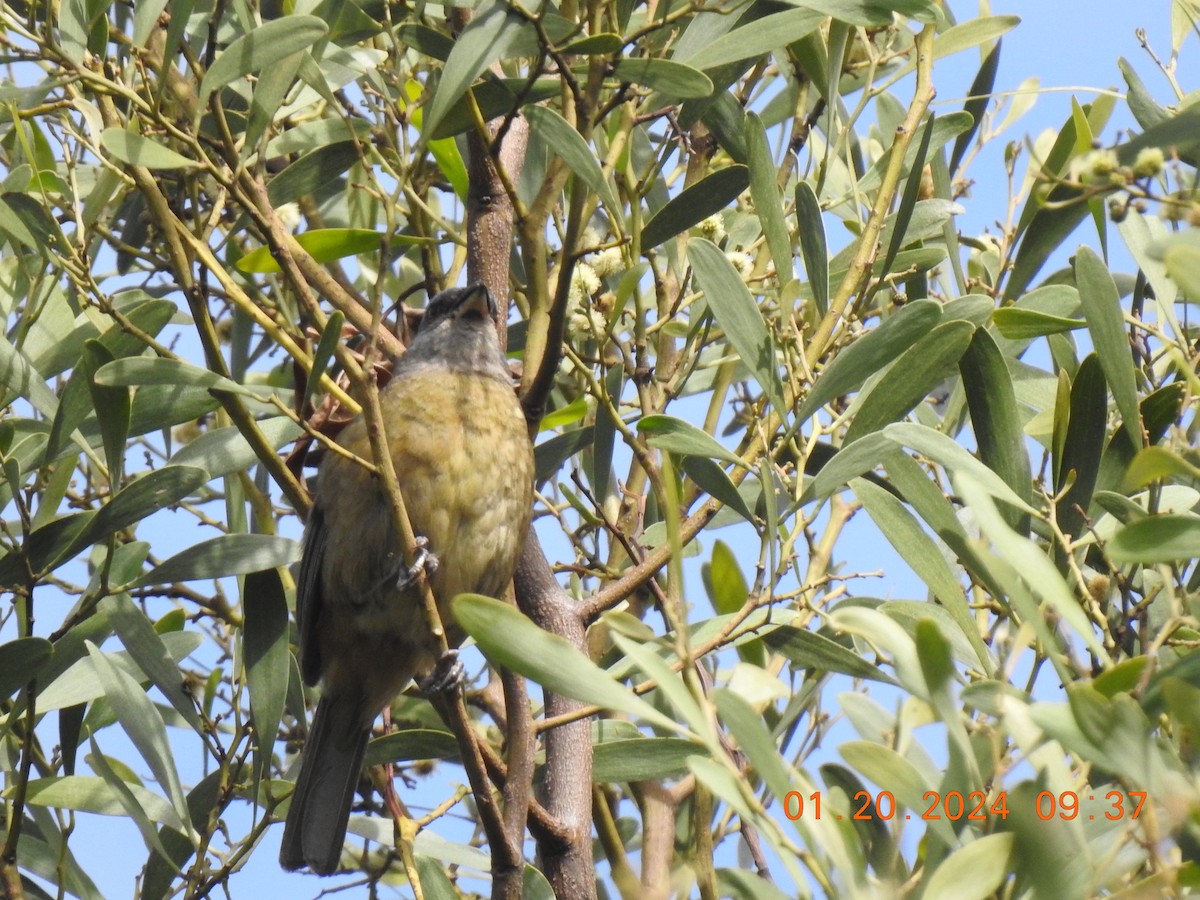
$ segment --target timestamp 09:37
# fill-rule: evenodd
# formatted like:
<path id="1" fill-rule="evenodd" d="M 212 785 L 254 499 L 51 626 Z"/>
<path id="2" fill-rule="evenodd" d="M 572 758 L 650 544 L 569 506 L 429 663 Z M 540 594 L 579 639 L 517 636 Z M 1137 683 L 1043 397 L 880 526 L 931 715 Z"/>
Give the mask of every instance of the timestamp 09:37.
<path id="1" fill-rule="evenodd" d="M 926 791 L 921 799 L 928 805 L 919 815 L 900 811 L 892 792 L 884 790 L 873 794 L 861 789 L 853 795 L 851 820 L 885 821 L 897 819 L 985 821 L 990 818 L 1006 819 L 1010 812 L 1006 790 L 993 796 L 977 791 L 970 793 Z M 1081 817 L 1091 820 L 1102 818 L 1110 821 L 1138 819 L 1147 795 L 1145 791 L 1124 791 L 1111 790 L 1101 795 L 1072 791 L 1054 792 L 1042 791 L 1036 795 L 1034 811 L 1041 821 L 1055 819 L 1071 820 Z M 793 820 L 804 818 L 820 819 L 822 815 L 822 792 L 816 791 L 806 796 L 797 791 L 791 791 L 784 797 L 784 811 L 787 818 Z M 1091 805 L 1091 810 L 1084 811 L 1083 803 Z M 837 819 L 846 818 L 840 814 L 834 814 Z"/>

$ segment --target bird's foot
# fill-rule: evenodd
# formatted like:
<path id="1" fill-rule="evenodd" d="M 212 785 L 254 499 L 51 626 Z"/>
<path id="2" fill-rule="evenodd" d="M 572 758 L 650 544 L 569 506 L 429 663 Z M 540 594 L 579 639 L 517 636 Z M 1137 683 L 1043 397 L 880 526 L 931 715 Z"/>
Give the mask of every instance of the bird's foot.
<path id="1" fill-rule="evenodd" d="M 416 680 L 418 688 L 426 695 L 449 693 L 455 690 L 461 689 L 464 680 L 465 670 L 456 650 L 449 649 L 439 658 L 433 670 Z"/>
<path id="2" fill-rule="evenodd" d="M 419 584 L 422 578 L 432 576 L 437 570 L 439 563 L 438 559 L 428 548 L 429 543 L 428 539 L 422 536 L 416 536 L 414 543 L 414 561 L 411 567 L 406 570 L 402 570 L 396 582 L 397 589 L 402 591 L 407 590 Z"/>

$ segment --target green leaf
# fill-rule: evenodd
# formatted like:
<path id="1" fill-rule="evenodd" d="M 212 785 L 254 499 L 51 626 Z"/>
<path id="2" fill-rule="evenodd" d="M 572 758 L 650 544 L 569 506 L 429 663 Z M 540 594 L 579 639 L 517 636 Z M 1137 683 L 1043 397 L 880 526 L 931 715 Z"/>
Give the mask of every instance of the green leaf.
<path id="1" fill-rule="evenodd" d="M 162 717 L 140 686 L 125 672 L 114 664 L 109 657 L 89 642 L 88 651 L 105 696 L 122 727 L 137 749 L 141 757 L 150 768 L 159 784 L 166 792 L 179 821 L 188 825 L 187 832 L 191 832 L 185 797 L 167 737 Z"/>
<path id="2" fill-rule="evenodd" d="M 368 745 L 365 760 L 365 766 L 382 765 L 386 763 L 439 759 L 458 761 L 460 754 L 457 742 L 452 733 L 433 729 L 412 728 L 394 732 L 372 740 Z"/>
<path id="3" fill-rule="evenodd" d="M 443 68 L 441 76 L 429 105 L 424 111 L 423 134 L 434 138 L 439 125 L 450 109 L 457 105 L 476 78 L 498 60 L 507 54 L 511 45 L 520 35 L 521 21 L 514 16 L 510 17 L 503 4 L 495 4 L 473 18 L 455 41 Z"/>
<path id="4" fill-rule="evenodd" d="M 299 559 L 300 549 L 297 541 L 281 536 L 249 533 L 223 535 L 192 545 L 135 580 L 129 587 L 170 584 L 176 582 L 211 579 L 237 575 L 243 575 L 289 565 Z"/>
<path id="5" fill-rule="evenodd" d="M 1077 539 L 1082 536 L 1086 512 L 1091 502 L 1103 452 L 1108 414 L 1107 395 L 1100 363 L 1094 353 L 1083 359 L 1071 386 L 1069 418 L 1061 451 L 1054 467 L 1056 473 L 1055 492 L 1059 497 L 1056 503 L 1056 523 L 1062 532 Z"/>
<path id="6" fill-rule="evenodd" d="M 593 748 L 593 780 L 598 783 L 620 783 L 657 780 L 676 777 L 687 771 L 687 757 L 706 754 L 705 748 L 697 743 L 679 738 L 638 738 L 598 743 Z"/>
<path id="7" fill-rule="evenodd" d="M 64 776 L 32 779 L 28 784 L 26 802 L 41 807 L 72 810 L 111 816 L 127 816 L 127 811 L 115 793 L 103 778 L 95 776 Z M 163 798 L 141 785 L 130 784 L 126 785 L 152 821 L 179 829 L 181 825 L 174 810 Z"/>
<path id="8" fill-rule="evenodd" d="M 689 689 L 681 674 L 673 670 L 662 657 L 654 643 L 642 643 L 614 630 L 609 637 L 630 662 L 656 683 L 656 689 L 661 697 L 691 729 L 693 733 L 704 736 L 713 744 L 709 718 Z"/>
<path id="9" fill-rule="evenodd" d="M 941 307 L 936 301 L 922 299 L 909 303 L 887 318 L 876 328 L 868 332 L 840 351 L 821 372 L 797 415 L 797 421 L 804 422 L 831 400 L 856 390 L 871 376 L 888 364 L 922 337 L 930 333 L 941 318 Z"/>
<path id="10" fill-rule="evenodd" d="M 799 181 L 796 186 L 795 203 L 799 240 L 806 273 L 811 291 L 819 313 L 825 316 L 829 303 L 829 268 L 827 242 L 818 199 L 811 185 L 806 181 Z"/>
<path id="11" fill-rule="evenodd" d="M 6 700 L 16 691 L 38 676 L 41 668 L 53 655 L 53 644 L 41 637 L 26 637 L 13 640 L 0 646 L 0 700 Z"/>
<path id="12" fill-rule="evenodd" d="M 219 54 L 205 73 L 200 85 L 197 114 L 207 106 L 209 95 L 243 77 L 279 62 L 295 53 L 309 48 L 328 34 L 328 28 L 323 20 L 314 16 L 290 15 L 265 22 L 234 40 Z"/>
<path id="13" fill-rule="evenodd" d="M 192 701 L 183 691 L 184 680 L 163 639 L 155 630 L 144 613 L 135 606 L 127 594 L 118 594 L 103 599 L 102 605 L 122 644 L 140 670 L 145 673 L 187 723 L 199 734 L 204 730 Z"/>
<path id="14" fill-rule="evenodd" d="M 864 479 L 855 479 L 850 484 L 870 517 L 883 535 L 950 614 L 958 630 L 971 641 L 977 654 L 977 661 L 985 671 L 990 667 L 986 649 L 977 638 L 978 628 L 959 580 L 951 569 L 938 546 L 901 502 L 887 491 Z"/>
<path id="15" fill-rule="evenodd" d="M 322 263 L 361 254 L 376 253 L 380 250 L 382 236 L 379 232 L 367 229 L 341 228 L 328 228 L 308 231 L 296 235 L 296 242 L 312 256 L 315 261 Z M 282 270 L 266 246 L 252 250 L 236 262 L 236 269 L 248 273 L 277 273 Z M 393 242 L 399 244 L 416 244 L 419 239 L 398 235 L 393 237 Z"/>
<path id="16" fill-rule="evenodd" d="M 576 129 L 572 126 L 558 113 L 549 107 L 533 105 L 525 109 L 525 115 L 534 131 L 539 132 L 553 153 L 560 157 L 571 171 L 593 191 L 611 211 L 621 209 L 618 200 L 609 181 L 604 174 L 597 159 L 596 154 Z"/>
<path id="17" fill-rule="evenodd" d="M 1122 481 L 1122 489 L 1131 494 L 1153 483 L 1175 477 L 1183 479 L 1200 481 L 1200 468 L 1190 463 L 1167 448 L 1160 446 L 1148 446 L 1137 452 L 1129 464 Z"/>
<path id="18" fill-rule="evenodd" d="M 761 56 L 783 48 L 816 31 L 826 16 L 813 9 L 798 8 L 767 15 L 740 26 L 716 39 L 682 61 L 699 70 L 709 70 L 725 65 Z"/>
<path id="19" fill-rule="evenodd" d="M 780 416 L 786 415 L 787 410 L 779 377 L 774 347 L 761 312 L 748 288 L 724 254 L 715 244 L 705 239 L 693 239 L 688 245 L 688 256 L 710 308 L 732 346 L 755 377 Z"/>
<path id="20" fill-rule="evenodd" d="M 622 81 L 644 85 L 674 99 L 707 98 L 713 93 L 714 85 L 710 78 L 697 68 L 670 60 L 647 57 L 634 58 L 626 57 L 617 62 L 615 76 Z"/>
<path id="21" fill-rule="evenodd" d="M 1036 511 L 1018 495 L 998 476 L 963 447 L 945 435 L 926 426 L 913 423 L 897 423 L 886 427 L 883 431 L 884 436 L 896 443 L 910 448 L 940 464 L 953 475 L 966 474 L 991 496 L 1032 514 Z"/>
<path id="22" fill-rule="evenodd" d="M 470 88 L 467 92 L 475 101 L 485 122 L 510 115 L 517 109 L 536 104 L 561 95 L 562 83 L 559 77 L 540 78 L 529 84 L 527 79 L 498 79 L 483 81 Z M 464 100 L 452 106 L 441 122 L 432 132 L 430 147 L 435 140 L 450 138 L 475 128 L 475 120 L 468 102 Z"/>
<path id="23" fill-rule="evenodd" d="M 551 691 L 574 699 L 638 717 L 658 727 L 677 733 L 683 729 L 615 680 L 606 670 L 600 668 L 566 641 L 539 628 L 516 609 L 500 601 L 475 594 L 461 594 L 453 600 L 454 616 L 459 625 L 473 637 L 490 660 L 529 678 Z"/>
<path id="24" fill-rule="evenodd" d="M 743 461 L 706 432 L 686 421 L 662 414 L 644 416 L 637 424 L 638 430 L 649 446 L 679 454 L 712 458 L 744 466 Z"/>
<path id="25" fill-rule="evenodd" d="M 246 469 L 259 460 L 252 447 L 235 425 L 206 431 L 177 451 L 170 461 L 172 465 L 183 465 L 201 468 L 213 479 Z M 275 450 L 303 435 L 303 429 L 288 416 L 276 416 L 256 423 L 267 443 Z"/>
<path id="26" fill-rule="evenodd" d="M 1022 422 L 1019 414 L 1011 376 L 1003 355 L 988 332 L 982 328 L 977 330 L 959 363 L 966 398 L 981 460 L 1029 504 L 1033 498 L 1030 464 Z M 1004 510 L 1005 518 L 1016 531 L 1027 535 L 1030 525 L 1029 516 L 1016 510 Z"/>
<path id="27" fill-rule="evenodd" d="M 971 341 L 975 328 L 968 321 L 954 320 L 943 323 L 921 338 L 897 359 L 893 367 L 894 372 L 903 373 L 903 377 L 885 378 L 877 382 L 862 402 L 844 438 L 846 444 L 897 421 L 909 413 L 952 373 L 956 371 L 958 363 Z"/>
<path id="28" fill-rule="evenodd" d="M 928 783 L 912 763 L 891 748 L 869 741 L 858 740 L 842 744 L 838 749 L 845 762 L 882 790 L 887 790 L 893 794 L 897 803 L 913 811 L 924 811 L 930 805 L 923 795 L 929 790 L 935 789 L 938 785 Z M 928 819 L 928 830 L 950 847 L 958 844 L 950 819 Z"/>
<path id="29" fill-rule="evenodd" d="M 955 174 L 982 121 L 983 116 L 991 99 L 1000 57 L 1002 43 L 999 39 L 985 57 L 968 92 L 963 110 L 971 116 L 972 124 L 970 128 L 958 136 L 951 154 L 948 170 L 951 177 Z"/>
<path id="30" fill-rule="evenodd" d="M 124 473 L 124 454 L 131 418 L 131 397 L 128 387 L 110 387 L 100 384 L 95 378 L 101 367 L 114 360 L 112 354 L 98 341 L 90 340 L 85 343 L 81 366 L 89 381 L 90 393 L 102 437 L 109 478 L 113 483 L 120 483 Z"/>
<path id="31" fill-rule="evenodd" d="M 106 611 L 101 614 L 88 620 L 92 627 L 83 629 L 77 639 L 72 628 L 70 644 L 65 646 L 61 639 L 56 647 L 56 653 L 43 677 L 48 683 L 38 696 L 38 711 L 49 711 L 87 703 L 104 695 L 91 658 L 79 654 L 86 653 L 85 642 L 95 640 L 102 640 L 111 632 Z M 182 661 L 203 643 L 203 635 L 194 631 L 180 631 L 159 635 L 177 670 Z M 127 651 L 108 654 L 109 659 L 135 680 L 148 680 L 148 676 L 140 670 Z"/>
<path id="32" fill-rule="evenodd" d="M 995 310 L 991 318 L 1002 336 L 1011 340 L 1027 340 L 1048 335 L 1068 332 L 1085 327 L 1086 323 L 1077 319 L 1057 316 L 1031 309 L 1012 306 Z"/>
<path id="33" fill-rule="evenodd" d="M 1011 833 L 997 833 L 980 837 L 961 847 L 941 862 L 927 879 L 922 896 L 923 900 L 983 900 L 994 895 L 1003 885 L 1007 878 L 1015 840 Z"/>
<path id="34" fill-rule="evenodd" d="M 38 412 L 51 421 L 57 412 L 58 400 L 45 381 L 25 356 L 0 333 L 0 386 L 28 400 Z"/>
<path id="35" fill-rule="evenodd" d="M 100 136 L 102 146 L 118 160 L 131 166 L 138 166 L 153 169 L 180 169 L 197 167 L 199 163 L 163 145 L 152 139 L 120 127 L 109 127 Z"/>
<path id="36" fill-rule="evenodd" d="M 749 522 L 754 523 L 756 519 L 741 491 L 735 486 L 731 478 L 721 466 L 706 456 L 697 456 L 692 455 L 683 457 L 680 465 L 685 474 L 702 490 L 736 512 Z"/>
<path id="37" fill-rule="evenodd" d="M 290 672 L 289 629 L 288 609 L 281 578 L 277 570 L 273 567 L 246 574 L 242 593 L 244 661 L 257 754 L 255 770 L 255 783 L 268 776 L 277 734 L 284 709 Z"/>
<path id="38" fill-rule="evenodd" d="M 1139 412 L 1137 394 L 1137 376 L 1125 327 L 1118 289 L 1105 264 L 1090 248 L 1083 246 L 1077 252 L 1075 259 L 1075 278 L 1088 328 L 1106 380 L 1113 395 L 1127 431 L 1137 448 L 1145 445 Z"/>
<path id="39" fill-rule="evenodd" d="M 891 222 L 891 233 L 887 243 L 887 249 L 881 269 L 882 274 L 890 274 L 898 252 L 904 246 L 919 238 L 925 226 L 915 227 L 913 236 L 909 238 L 909 231 L 917 208 L 923 174 L 937 115 L 931 112 L 921 133 L 921 137 L 917 144 L 917 151 L 911 163 L 901 200 Z"/>
<path id="40" fill-rule="evenodd" d="M 763 636 L 763 641 L 767 646 L 791 660 L 795 665 L 817 672 L 833 672 L 893 685 L 897 684 L 895 680 L 852 650 L 840 643 L 817 633 L 789 626 L 781 626 Z"/>
<path id="41" fill-rule="evenodd" d="M 239 394 L 253 397 L 254 393 L 247 388 L 206 369 L 173 359 L 157 357 L 133 357 L 116 360 L 103 366 L 95 375 L 96 384 L 110 387 L 159 384 L 190 386 Z"/>
<path id="42" fill-rule="evenodd" d="M 1200 558 L 1200 518 L 1193 515 L 1172 514 L 1151 516 L 1129 523 L 1116 532 L 1105 547 L 1106 554 L 1114 563 L 1166 564 Z"/>
<path id="43" fill-rule="evenodd" d="M 769 790 L 779 798 L 785 798 L 792 786 L 791 778 L 785 766 L 775 739 L 768 730 L 761 716 L 739 695 L 728 689 L 719 689 L 713 695 L 720 718 L 747 757 L 752 767 L 764 780 Z"/>
<path id="44" fill-rule="evenodd" d="M 687 188 L 671 199 L 658 210 L 646 224 L 641 237 L 643 250 L 655 247 L 672 237 L 699 223 L 730 205 L 749 185 L 749 171 L 745 166 L 733 165 L 716 171 Z"/>
<path id="45" fill-rule="evenodd" d="M 360 160 L 362 151 L 355 141 L 349 140 L 320 146 L 297 159 L 276 175 L 268 184 L 268 197 L 273 207 L 277 207 L 296 200 L 326 186 Z"/>
<path id="46" fill-rule="evenodd" d="M 783 213 L 781 196 L 776 181 L 776 171 L 763 123 L 756 114 L 750 113 L 745 118 L 745 138 L 748 151 L 748 161 L 750 176 L 750 186 L 755 212 L 759 219 L 770 251 L 780 286 L 785 285 L 794 278 L 792 248 Z"/>

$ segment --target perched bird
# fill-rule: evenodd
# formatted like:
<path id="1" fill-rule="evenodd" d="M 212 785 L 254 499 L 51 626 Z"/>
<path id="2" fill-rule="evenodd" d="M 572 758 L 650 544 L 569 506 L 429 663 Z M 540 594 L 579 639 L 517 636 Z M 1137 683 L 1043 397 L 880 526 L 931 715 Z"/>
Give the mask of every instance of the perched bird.
<path id="1" fill-rule="evenodd" d="M 351 806 L 373 720 L 411 678 L 429 676 L 439 659 L 439 645 L 427 625 L 417 576 L 405 568 L 401 538 L 394 527 L 389 502 L 377 478 L 355 461 L 331 452 L 321 464 L 315 501 L 306 527 L 296 600 L 302 674 L 307 684 L 321 683 L 321 695 L 308 736 L 283 835 L 280 862 L 287 870 L 306 866 L 323 875 L 335 871 L 340 860 Z M 532 447 L 496 332 L 497 306 L 486 286 L 478 284 L 439 293 L 429 304 L 413 342 L 399 360 L 380 398 L 388 446 L 412 528 L 433 558 L 424 565 L 452 648 L 464 638 L 450 614 L 449 601 L 464 591 L 501 597 L 512 577 L 531 516 L 534 470 Z M 337 443 L 358 456 L 371 459 L 366 423 L 360 416 L 344 428 Z"/>

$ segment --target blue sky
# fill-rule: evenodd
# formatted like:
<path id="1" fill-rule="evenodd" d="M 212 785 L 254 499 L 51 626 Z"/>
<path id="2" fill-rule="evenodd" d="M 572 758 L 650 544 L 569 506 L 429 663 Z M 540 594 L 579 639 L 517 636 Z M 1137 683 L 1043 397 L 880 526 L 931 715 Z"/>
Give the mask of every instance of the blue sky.
<path id="1" fill-rule="evenodd" d="M 966 211 L 959 228 L 970 235 L 989 229 L 1003 208 L 1005 186 L 999 159 L 1005 142 L 1060 126 L 1069 114 L 1072 95 L 1086 103 L 1093 95 L 1089 88 L 1125 88 L 1116 64 L 1119 55 L 1130 61 L 1161 104 L 1175 101 L 1166 82 L 1135 36 L 1135 28 L 1144 27 L 1154 49 L 1164 61 L 1170 54 L 1170 2 L 1166 0 L 1132 3 L 1121 0 L 1012 0 L 991 3 L 993 14 L 1017 14 L 1024 21 L 1006 37 L 996 86 L 998 91 L 1012 90 L 1031 74 L 1040 77 L 1042 93 L 1034 106 L 1015 128 L 972 165 L 970 174 L 976 182 L 969 197 L 960 201 Z M 128 820 L 79 815 L 72 845 L 79 859 L 106 897 L 130 897 L 135 877 L 146 857 L 141 839 Z M 312 876 L 281 873 L 276 862 L 280 828 L 272 829 L 246 867 L 229 881 L 232 897 L 315 897 L 320 891 L 355 882 L 353 877 L 324 880 Z M 935 65 L 939 114 L 959 109 L 980 60 L 974 52 Z M 1105 141 L 1114 140 L 1113 127 L 1132 126 L 1132 120 L 1120 104 Z M 1185 67 L 1177 76 L 1186 89 L 1196 88 L 1195 66 Z M 903 566 L 898 559 L 876 559 L 869 568 L 895 569 Z M 951 3 L 962 19 L 974 15 L 975 4 Z M 349 898 L 366 896 L 365 887 L 350 887 L 338 895 Z M 101 735 L 102 746 L 109 748 L 115 728 Z M 1094 244 L 1094 235 L 1082 233 L 1075 240 Z M 1191 35 L 1183 51 L 1194 51 L 1195 36 Z M 460 772 L 446 772 L 450 779 L 463 780 Z M 145 766 L 133 765 L 141 773 Z"/>

